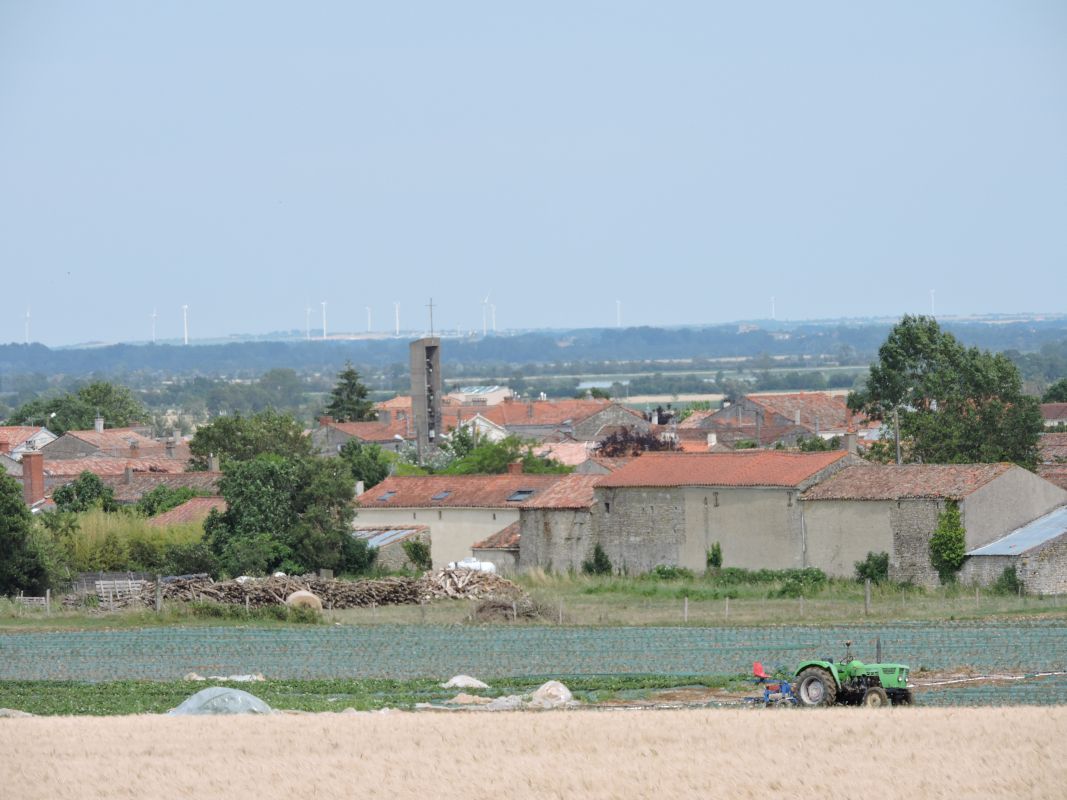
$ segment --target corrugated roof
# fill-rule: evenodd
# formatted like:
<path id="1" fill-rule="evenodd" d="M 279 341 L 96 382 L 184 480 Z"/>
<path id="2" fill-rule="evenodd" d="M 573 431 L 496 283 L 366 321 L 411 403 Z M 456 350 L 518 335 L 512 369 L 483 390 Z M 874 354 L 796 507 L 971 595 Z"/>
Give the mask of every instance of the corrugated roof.
<path id="1" fill-rule="evenodd" d="M 367 527 L 355 527 L 352 532 L 356 537 L 366 541 L 369 546 L 378 548 L 404 541 L 429 530 L 427 526 L 420 525 L 418 526 L 394 527 L 373 526 Z"/>
<path id="2" fill-rule="evenodd" d="M 221 513 L 226 511 L 227 503 L 222 497 L 193 497 L 184 503 L 156 516 L 149 519 L 146 524 L 155 527 L 164 527 L 182 524 L 202 523 L 209 515 L 212 509 L 216 509 Z"/>
<path id="3" fill-rule="evenodd" d="M 997 556 L 1022 554 L 1059 536 L 1067 534 L 1067 506 L 1063 506 L 1013 531 L 1005 537 L 967 553 L 968 556 Z"/>
<path id="4" fill-rule="evenodd" d="M 486 549 L 501 550 L 517 550 L 520 544 L 521 534 L 521 523 L 516 521 L 491 536 L 472 545 L 471 550 L 482 550 Z"/>
<path id="5" fill-rule="evenodd" d="M 753 450 L 728 453 L 647 453 L 633 460 L 613 473 L 601 477 L 597 485 L 603 487 L 740 486 L 796 486 L 848 455 L 845 451 L 814 453 L 785 453 L 777 451 Z"/>
<path id="6" fill-rule="evenodd" d="M 850 466 L 807 490 L 803 496 L 803 500 L 892 500 L 912 498 L 940 498 L 960 500 L 1015 467 L 1009 463 L 957 465 L 923 464 L 890 465 L 868 464 Z"/>
<path id="7" fill-rule="evenodd" d="M 360 508 L 474 507 L 479 508 L 517 508 L 525 502 L 538 499 L 539 494 L 565 476 L 554 475 L 502 474 L 498 475 L 476 475 L 390 476 L 359 497 Z M 508 501 L 509 497 L 522 490 L 529 490 L 533 493 L 520 501 Z M 442 499 L 433 500 L 436 495 Z"/>

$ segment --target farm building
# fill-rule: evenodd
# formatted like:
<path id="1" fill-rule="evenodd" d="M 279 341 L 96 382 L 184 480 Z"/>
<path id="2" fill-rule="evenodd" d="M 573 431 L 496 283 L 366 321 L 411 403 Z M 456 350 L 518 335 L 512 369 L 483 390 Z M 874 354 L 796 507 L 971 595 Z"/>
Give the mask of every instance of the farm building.
<path id="1" fill-rule="evenodd" d="M 425 525 L 407 525 L 394 527 L 370 526 L 353 528 L 353 535 L 363 540 L 371 547 L 377 550 L 376 565 L 388 569 L 401 569 L 413 566 L 402 546 L 404 541 L 415 540 L 430 543 L 429 527 Z"/>
<path id="2" fill-rule="evenodd" d="M 517 572 L 519 564 L 520 537 L 521 523 L 515 522 L 490 537 L 472 545 L 471 549 L 474 558 L 482 562 L 488 562 L 494 564 L 498 573 L 509 574 Z"/>
<path id="3" fill-rule="evenodd" d="M 1062 506 L 1013 531 L 1004 537 L 967 553 L 967 559 L 960 573 L 960 581 L 988 586 L 995 582 L 1006 569 L 1013 567 L 1024 591 L 1031 594 L 1067 594 L 1067 506 Z"/>
<path id="4" fill-rule="evenodd" d="M 890 578 L 929 586 L 938 584 L 938 575 L 930 564 L 929 541 L 940 515 L 950 501 L 958 502 L 969 551 L 990 543 L 1067 502 L 1067 492 L 1022 468 L 1008 464 L 939 465 L 887 465 L 865 464 L 850 466 L 806 491 L 802 496 L 804 527 L 803 564 L 819 568 L 831 575 L 852 577 L 855 563 L 864 559 L 868 552 L 887 552 L 890 556 Z"/>
<path id="5" fill-rule="evenodd" d="M 704 571 L 707 552 L 715 542 L 721 546 L 724 565 L 754 569 L 798 567 L 804 565 L 804 528 L 799 495 L 810 486 L 853 462 L 846 452 L 791 453 L 769 450 L 755 450 L 726 453 L 647 453 L 597 482 L 595 511 L 596 537 L 617 570 L 642 573 L 662 564 Z"/>

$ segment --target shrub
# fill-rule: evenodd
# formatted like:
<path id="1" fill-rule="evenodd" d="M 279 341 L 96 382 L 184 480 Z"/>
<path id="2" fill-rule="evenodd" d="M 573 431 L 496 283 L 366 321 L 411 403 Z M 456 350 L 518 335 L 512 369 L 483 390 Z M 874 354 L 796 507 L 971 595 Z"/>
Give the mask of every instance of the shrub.
<path id="1" fill-rule="evenodd" d="M 218 561 L 210 550 L 205 542 L 201 541 L 170 544 L 164 548 L 164 562 L 160 573 L 171 575 L 185 575 L 206 573 L 218 578 L 219 572 Z"/>
<path id="2" fill-rule="evenodd" d="M 955 581 L 956 575 L 964 563 L 966 550 L 965 538 L 966 534 L 962 523 L 958 505 L 954 502 L 950 502 L 939 516 L 937 526 L 930 539 L 929 546 L 931 564 L 938 573 L 941 583 L 946 584 Z"/>
<path id="3" fill-rule="evenodd" d="M 613 571 L 613 566 L 601 545 L 597 543 L 594 548 L 592 558 L 583 562 L 582 567 L 582 573 L 596 575 L 610 575 Z"/>
<path id="4" fill-rule="evenodd" d="M 1023 593 L 1023 585 L 1019 578 L 1015 567 L 1011 566 L 1005 568 L 1001 574 L 990 588 L 995 594 L 1016 595 Z"/>
<path id="5" fill-rule="evenodd" d="M 431 547 L 428 543 L 420 539 L 411 539 L 403 542 L 401 545 L 409 561 L 419 570 L 426 571 L 432 569 Z"/>
<path id="6" fill-rule="evenodd" d="M 707 552 L 706 557 L 706 563 L 708 568 L 715 569 L 720 569 L 722 566 L 722 550 L 719 542 L 714 542 L 711 547 Z"/>
<path id="7" fill-rule="evenodd" d="M 869 579 L 874 583 L 881 583 L 888 580 L 889 564 L 889 554 L 885 552 L 878 553 L 868 552 L 866 560 L 855 562 L 855 573 L 858 581 Z"/>
<path id="8" fill-rule="evenodd" d="M 370 547 L 366 541 L 350 534 L 346 534 L 342 537 L 340 566 L 341 572 L 351 574 L 364 574 L 371 571 L 377 558 L 378 552 L 376 548 Z"/>
<path id="9" fill-rule="evenodd" d="M 658 565 L 648 574 L 653 578 L 664 580 L 693 579 L 694 575 L 692 571 L 687 569 L 672 565 Z"/>

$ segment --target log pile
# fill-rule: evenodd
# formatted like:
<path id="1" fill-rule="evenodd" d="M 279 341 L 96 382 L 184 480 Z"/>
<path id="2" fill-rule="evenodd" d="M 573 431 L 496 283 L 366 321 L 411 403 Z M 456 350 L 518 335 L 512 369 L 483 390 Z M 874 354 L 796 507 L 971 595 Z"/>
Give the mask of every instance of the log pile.
<path id="1" fill-rule="evenodd" d="M 185 578 L 162 582 L 163 601 L 208 602 L 245 605 L 254 608 L 284 603 L 287 596 L 298 590 L 309 591 L 321 599 L 324 608 L 335 609 L 418 603 L 441 599 L 478 599 L 488 596 L 522 597 L 524 593 L 517 585 L 496 575 L 461 569 L 429 572 L 420 578 L 392 577 L 354 581 L 319 578 L 315 576 L 286 576 L 217 582 L 205 577 Z M 155 604 L 155 583 L 146 581 L 137 600 L 149 608 Z"/>

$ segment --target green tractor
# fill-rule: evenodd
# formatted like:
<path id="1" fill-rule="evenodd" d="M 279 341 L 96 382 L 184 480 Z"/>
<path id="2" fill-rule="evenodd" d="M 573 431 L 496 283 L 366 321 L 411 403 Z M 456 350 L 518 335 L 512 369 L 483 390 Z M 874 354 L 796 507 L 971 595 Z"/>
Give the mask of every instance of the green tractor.
<path id="1" fill-rule="evenodd" d="M 847 641 L 845 656 L 842 662 L 812 660 L 801 663 L 796 669 L 793 690 L 799 705 L 811 707 L 847 704 L 882 707 L 892 704 L 903 705 L 912 703 L 912 697 L 908 682 L 909 665 L 887 663 L 867 664 L 853 658 L 851 650 L 852 641 Z"/>

